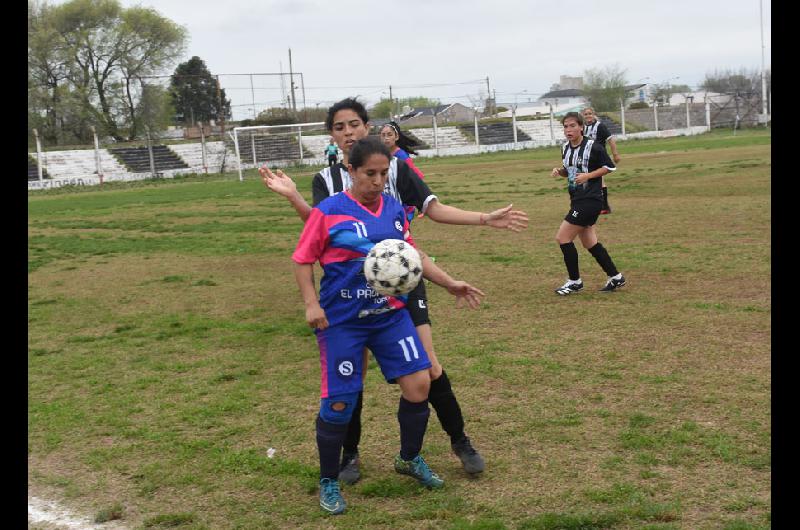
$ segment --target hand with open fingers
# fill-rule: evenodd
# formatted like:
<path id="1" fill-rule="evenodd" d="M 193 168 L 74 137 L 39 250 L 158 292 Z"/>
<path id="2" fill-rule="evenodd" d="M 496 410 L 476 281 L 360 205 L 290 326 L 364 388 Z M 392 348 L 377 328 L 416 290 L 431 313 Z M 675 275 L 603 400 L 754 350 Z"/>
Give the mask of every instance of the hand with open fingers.
<path id="1" fill-rule="evenodd" d="M 480 290 L 463 281 L 455 280 L 452 285 L 447 287 L 448 292 L 456 297 L 456 307 L 461 308 L 465 303 L 472 309 L 476 309 L 479 305 L 482 298 L 485 294 Z"/>
<path id="2" fill-rule="evenodd" d="M 515 232 L 520 232 L 528 226 L 528 218 L 525 212 L 518 210 L 512 210 L 513 204 L 508 206 L 494 211 L 485 215 L 485 221 L 487 225 L 496 228 L 502 229 L 506 228 Z"/>
<path id="3" fill-rule="evenodd" d="M 259 168 L 259 172 L 265 185 L 270 189 L 275 192 L 286 197 L 290 197 L 297 192 L 296 185 L 292 179 L 281 170 L 279 169 L 274 173 L 265 165 Z"/>
<path id="4" fill-rule="evenodd" d="M 583 184 L 589 180 L 589 173 L 577 173 L 575 177 L 575 183 L 579 185 Z"/>
<path id="5" fill-rule="evenodd" d="M 306 321 L 311 328 L 317 328 L 324 331 L 328 326 L 328 322 L 324 311 L 318 303 L 307 307 L 306 310 Z"/>
<path id="6" fill-rule="evenodd" d="M 556 177 L 561 177 L 561 168 L 556 167 L 555 169 L 554 167 L 551 173 L 551 176 Z"/>

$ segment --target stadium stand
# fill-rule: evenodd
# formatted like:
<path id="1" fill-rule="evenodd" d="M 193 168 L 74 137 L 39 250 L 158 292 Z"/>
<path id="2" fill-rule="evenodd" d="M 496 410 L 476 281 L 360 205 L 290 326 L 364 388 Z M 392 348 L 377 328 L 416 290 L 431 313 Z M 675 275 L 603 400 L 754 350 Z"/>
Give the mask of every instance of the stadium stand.
<path id="1" fill-rule="evenodd" d="M 46 170 L 50 178 L 76 178 L 92 176 L 97 176 L 97 170 L 94 150 L 89 149 L 81 150 L 47 151 L 42 153 L 43 166 Z M 105 175 L 116 174 L 128 174 L 127 169 L 123 166 L 105 149 L 99 149 L 102 170 Z M 34 153 L 30 155 L 35 157 Z"/>
<path id="2" fill-rule="evenodd" d="M 611 135 L 617 135 L 622 134 L 622 126 L 607 115 L 598 115 L 597 117 L 608 129 Z"/>
<path id="3" fill-rule="evenodd" d="M 272 161 L 295 160 L 300 158 L 300 148 L 298 144 L 296 135 L 272 135 L 268 136 L 255 136 L 255 151 L 258 165 L 265 161 Z M 253 145 L 251 137 L 242 134 L 239 138 L 239 145 L 241 161 L 244 164 L 253 164 Z M 303 149 L 303 158 L 320 158 L 319 154 Z M 230 151 L 235 153 L 235 148 L 232 140 L 226 138 L 225 142 L 226 146 Z"/>
<path id="4" fill-rule="evenodd" d="M 472 140 L 461 132 L 458 127 L 453 126 L 437 127 L 438 144 L 437 148 L 447 148 L 474 145 L 474 139 Z M 418 139 L 432 148 L 434 148 L 433 128 L 414 128 L 409 131 Z"/>
<path id="5" fill-rule="evenodd" d="M 28 160 L 28 180 L 38 180 L 39 177 L 38 172 L 38 166 L 34 158 L 29 155 Z M 42 173 L 43 178 L 49 178 L 47 171 L 44 167 Z"/>
<path id="6" fill-rule="evenodd" d="M 229 165 L 235 160 L 235 155 L 233 151 L 225 153 L 226 147 L 222 141 L 206 141 L 206 162 L 208 171 L 213 172 L 222 171 L 223 162 Z M 185 162 L 187 166 L 198 173 L 203 173 L 202 144 L 198 142 L 197 143 L 179 144 L 173 144 L 168 146 L 173 152 Z M 148 162 L 148 172 L 149 170 L 149 160 Z"/>
<path id="7" fill-rule="evenodd" d="M 113 148 L 108 150 L 132 172 L 137 173 L 145 173 L 151 171 L 149 151 L 147 147 L 138 147 L 134 148 Z M 165 145 L 152 145 L 154 166 L 157 171 L 188 168 L 188 166 L 176 153 L 172 151 Z"/>
<path id="8" fill-rule="evenodd" d="M 330 143 L 330 136 L 327 134 L 315 135 L 303 135 L 302 139 L 304 151 L 305 152 L 309 153 L 309 158 L 325 158 L 325 147 Z"/>
<path id="9" fill-rule="evenodd" d="M 479 124 L 478 128 L 479 138 L 479 144 L 484 145 L 514 143 L 514 132 L 512 124 L 503 122 L 504 123 Z M 464 135 L 474 140 L 474 125 L 461 125 L 457 126 Z M 531 137 L 517 127 L 517 142 L 530 141 Z"/>
<path id="10" fill-rule="evenodd" d="M 550 122 L 548 118 L 544 120 L 528 120 L 524 121 L 518 120 L 516 124 L 519 130 L 523 131 L 527 135 L 538 145 L 549 145 L 551 143 L 551 137 Z M 563 138 L 563 131 L 559 122 L 554 119 L 553 126 L 553 134 L 552 138 L 556 141 Z"/>

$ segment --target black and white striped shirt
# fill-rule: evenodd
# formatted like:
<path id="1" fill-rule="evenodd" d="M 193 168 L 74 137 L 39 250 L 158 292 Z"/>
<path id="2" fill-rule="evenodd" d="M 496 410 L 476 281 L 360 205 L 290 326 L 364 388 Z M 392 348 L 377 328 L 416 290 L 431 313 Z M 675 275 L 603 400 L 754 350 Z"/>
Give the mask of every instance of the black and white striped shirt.
<path id="1" fill-rule="evenodd" d="M 582 142 L 578 145 L 573 147 L 568 141 L 562 146 L 562 165 L 569 172 L 569 168 L 574 168 L 577 173 L 589 173 L 603 166 L 613 172 L 616 168 L 609 157 L 604 147 L 588 137 L 584 137 Z M 587 199 L 603 200 L 601 185 L 602 178 L 593 178 L 573 189 L 568 190 L 572 201 Z"/>
<path id="2" fill-rule="evenodd" d="M 409 168 L 407 164 L 393 156 L 389 168 L 389 172 L 384 192 L 393 197 L 406 206 L 412 206 L 424 213 L 432 200 L 437 199 L 425 182 Z M 315 175 L 312 183 L 313 207 L 326 198 L 352 187 L 352 180 L 344 164 L 338 163 L 332 166 L 323 168 L 320 172 Z"/>
<path id="3" fill-rule="evenodd" d="M 606 125 L 596 119 L 593 124 L 584 124 L 584 130 L 583 135 L 597 142 L 605 148 L 605 142 L 612 136 Z"/>

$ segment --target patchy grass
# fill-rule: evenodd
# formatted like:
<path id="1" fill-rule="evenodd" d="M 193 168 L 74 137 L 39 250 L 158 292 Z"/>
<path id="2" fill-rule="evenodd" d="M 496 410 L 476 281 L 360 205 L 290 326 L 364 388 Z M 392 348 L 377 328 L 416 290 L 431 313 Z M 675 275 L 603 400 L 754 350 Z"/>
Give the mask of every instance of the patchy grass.
<path id="1" fill-rule="evenodd" d="M 598 235 L 630 282 L 620 293 L 597 293 L 606 278 L 586 250 L 578 250 L 586 291 L 563 300 L 551 291 L 565 279 L 564 264 L 554 236 L 569 204 L 561 181 L 548 176 L 559 157 L 556 148 L 417 161 L 431 187 L 446 204 L 486 211 L 512 203 L 530 214 L 530 228 L 521 235 L 479 228 L 438 225 L 424 218 L 414 222 L 415 239 L 450 273 L 485 290 L 486 302 L 476 311 L 458 310 L 443 289 L 429 287 L 435 343 L 466 417 L 466 431 L 487 460 L 487 470 L 478 478 L 466 477 L 435 417 L 431 418 L 423 452 L 447 484 L 443 491 L 429 492 L 393 472 L 392 459 L 397 449 L 396 387 L 385 384 L 374 361 L 368 369 L 363 419 L 362 482 L 344 489 L 349 511 L 339 518 L 326 518 L 317 508 L 317 460 L 313 424 L 318 405 L 318 353 L 312 332 L 306 326 L 289 259 L 302 225 L 289 205 L 266 190 L 251 171 L 243 183 L 230 175 L 29 194 L 28 415 L 29 482 L 97 514 L 120 514 L 124 523 L 146 528 L 384 528 L 587 529 L 768 528 L 770 524 L 770 132 L 756 130 L 620 143 L 621 168 L 608 179 L 613 214 L 599 219 Z M 289 171 L 308 198 L 313 169 Z"/>

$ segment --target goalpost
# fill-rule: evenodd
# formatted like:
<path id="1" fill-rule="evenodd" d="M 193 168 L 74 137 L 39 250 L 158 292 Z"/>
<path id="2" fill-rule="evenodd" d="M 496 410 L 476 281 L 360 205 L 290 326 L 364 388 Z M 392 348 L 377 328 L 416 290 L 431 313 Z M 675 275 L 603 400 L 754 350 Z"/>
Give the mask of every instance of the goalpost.
<path id="1" fill-rule="evenodd" d="M 306 123 L 283 125 L 235 127 L 230 137 L 232 137 L 238 166 L 239 180 L 243 182 L 243 169 L 256 168 L 267 162 L 272 166 L 283 167 L 293 164 L 324 164 L 326 160 L 324 151 L 330 140 L 330 135 L 326 129 L 324 122 Z"/>

